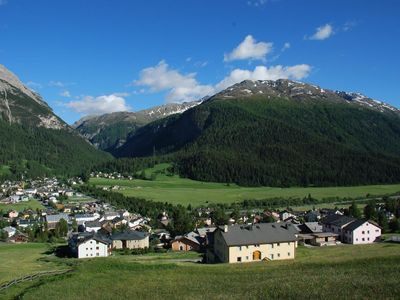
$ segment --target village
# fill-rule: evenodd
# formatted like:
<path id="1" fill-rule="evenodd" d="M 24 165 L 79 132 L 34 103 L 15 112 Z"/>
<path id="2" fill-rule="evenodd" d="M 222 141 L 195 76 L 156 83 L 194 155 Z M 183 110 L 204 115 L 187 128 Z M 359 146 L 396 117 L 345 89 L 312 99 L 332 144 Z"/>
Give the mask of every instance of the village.
<path id="1" fill-rule="evenodd" d="M 300 245 L 308 247 L 338 246 L 344 244 L 368 244 L 381 242 L 382 228 L 376 221 L 365 218 L 349 216 L 344 209 L 314 209 L 306 211 L 280 210 L 266 210 L 249 215 L 243 214 L 228 216 L 226 224 L 217 224 L 212 217 L 212 209 L 204 208 L 198 209 L 195 230 L 173 236 L 166 228 L 171 219 L 165 211 L 160 211 L 157 220 L 151 220 L 148 216 L 144 216 L 132 211 L 114 209 L 110 204 L 85 196 L 73 187 L 82 183 L 80 177 L 63 182 L 53 178 L 27 182 L 4 182 L 1 186 L 0 202 L 4 206 L 31 201 L 36 201 L 42 205 L 42 209 L 8 210 L 1 210 L 0 223 L 1 237 L 4 243 L 28 243 L 47 239 L 59 243 L 68 243 L 69 255 L 79 258 L 105 257 L 121 252 L 135 254 L 141 254 L 153 251 L 175 251 L 179 252 L 195 251 L 203 254 L 203 263 L 234 263 L 291 259 L 296 258 L 296 248 Z M 385 214 L 388 220 L 394 219 L 395 215 L 379 205 L 378 210 Z"/>

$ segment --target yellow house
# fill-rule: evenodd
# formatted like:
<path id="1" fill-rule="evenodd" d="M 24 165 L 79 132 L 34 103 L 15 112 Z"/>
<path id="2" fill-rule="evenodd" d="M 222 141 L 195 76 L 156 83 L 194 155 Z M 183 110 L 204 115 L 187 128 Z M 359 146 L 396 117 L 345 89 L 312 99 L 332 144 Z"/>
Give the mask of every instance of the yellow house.
<path id="1" fill-rule="evenodd" d="M 259 223 L 261 224 L 222 226 L 215 230 L 211 247 L 208 252 L 207 260 L 211 262 L 236 263 L 251 262 L 265 260 L 272 260 L 295 259 L 295 250 L 297 246 L 297 232 L 292 224 L 280 223 Z"/>

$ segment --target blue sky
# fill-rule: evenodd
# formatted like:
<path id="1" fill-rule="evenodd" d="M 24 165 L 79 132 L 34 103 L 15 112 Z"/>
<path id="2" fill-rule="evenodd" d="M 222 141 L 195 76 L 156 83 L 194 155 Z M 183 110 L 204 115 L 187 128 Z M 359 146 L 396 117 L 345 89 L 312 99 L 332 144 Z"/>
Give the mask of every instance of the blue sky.
<path id="1" fill-rule="evenodd" d="M 291 78 L 320 85 L 325 88 L 359 92 L 400 107 L 399 71 L 400 67 L 400 1 L 392 0 L 212 0 L 142 0 L 85 0 L 0 0 L 0 62 L 19 76 L 22 81 L 41 94 L 58 115 L 70 123 L 87 114 L 100 113 L 126 109 L 134 111 L 169 102 L 192 100 L 217 91 L 233 83 L 247 78 L 262 79 Z"/>

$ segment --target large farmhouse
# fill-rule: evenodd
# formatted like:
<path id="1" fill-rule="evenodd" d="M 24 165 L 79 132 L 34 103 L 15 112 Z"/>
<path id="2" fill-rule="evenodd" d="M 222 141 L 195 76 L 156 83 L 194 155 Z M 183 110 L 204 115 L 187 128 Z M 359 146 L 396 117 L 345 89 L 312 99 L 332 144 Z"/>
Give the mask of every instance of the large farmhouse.
<path id="1" fill-rule="evenodd" d="M 259 223 L 261 224 L 243 225 L 237 225 L 218 227 L 214 232 L 213 239 L 210 243 L 207 258 L 207 262 L 217 262 L 232 263 L 251 262 L 265 260 L 273 260 L 294 259 L 297 242 L 296 231 L 293 225 L 285 223 Z"/>
<path id="2" fill-rule="evenodd" d="M 356 244 L 366 244 L 375 242 L 380 240 L 381 234 L 381 228 L 374 222 L 370 220 L 362 219 L 356 219 L 351 217 L 338 215 L 331 215 L 323 220 L 323 232 L 332 232 L 338 234 L 340 239 L 343 243 Z"/>
<path id="3" fill-rule="evenodd" d="M 111 252 L 111 240 L 104 236 L 99 234 L 87 233 L 81 233 L 73 236 L 69 241 L 69 246 L 71 250 L 72 254 L 78 258 L 107 257 Z"/>

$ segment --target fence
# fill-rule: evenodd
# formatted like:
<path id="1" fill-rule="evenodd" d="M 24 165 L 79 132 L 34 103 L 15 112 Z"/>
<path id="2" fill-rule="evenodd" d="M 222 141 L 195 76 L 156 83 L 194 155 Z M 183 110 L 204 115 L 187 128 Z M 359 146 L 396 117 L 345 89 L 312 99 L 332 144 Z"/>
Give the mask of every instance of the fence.
<path id="1" fill-rule="evenodd" d="M 0 286 L 0 291 L 4 290 L 16 284 L 27 281 L 31 281 L 38 278 L 45 276 L 54 275 L 60 275 L 72 272 L 74 270 L 68 269 L 70 270 L 49 271 L 45 272 L 41 272 L 30 275 L 25 276 L 17 279 L 12 280 L 1 285 Z"/>

